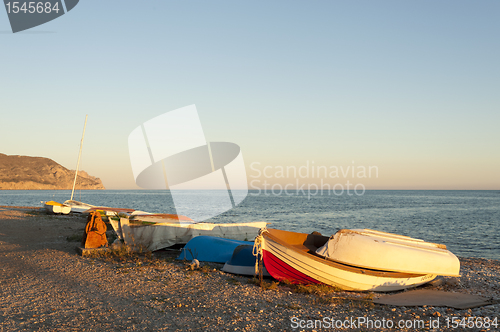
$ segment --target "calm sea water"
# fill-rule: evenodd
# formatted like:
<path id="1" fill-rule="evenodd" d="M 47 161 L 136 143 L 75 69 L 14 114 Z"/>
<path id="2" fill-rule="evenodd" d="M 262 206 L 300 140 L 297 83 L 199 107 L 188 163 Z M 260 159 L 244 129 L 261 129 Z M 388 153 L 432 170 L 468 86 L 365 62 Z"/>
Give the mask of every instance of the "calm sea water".
<path id="1" fill-rule="evenodd" d="M 313 231 L 318 231 L 325 235 L 330 235 L 342 228 L 367 228 L 410 236 L 428 241 L 446 244 L 449 250 L 460 256 L 500 259 L 500 191 L 366 191 L 363 196 L 305 195 L 267 195 L 250 192 L 246 199 L 235 208 L 208 221 L 215 222 L 234 222 L 267 221 L 271 223 L 269 227 L 309 233 Z M 75 192 L 74 199 L 95 205 L 132 208 L 150 212 L 176 213 L 170 195 L 164 191 L 134 190 L 115 190 L 95 191 L 87 191 Z M 56 191 L 46 191 L 0 190 L 0 205 L 39 206 L 42 200 L 53 200 L 62 202 L 70 198 L 71 192 L 66 190 Z"/>

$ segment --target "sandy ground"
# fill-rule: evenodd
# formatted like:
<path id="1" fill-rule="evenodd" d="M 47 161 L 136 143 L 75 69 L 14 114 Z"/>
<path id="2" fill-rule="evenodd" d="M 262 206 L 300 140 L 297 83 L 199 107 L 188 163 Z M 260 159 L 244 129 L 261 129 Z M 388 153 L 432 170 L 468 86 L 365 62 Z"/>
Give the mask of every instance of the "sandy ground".
<path id="1" fill-rule="evenodd" d="M 486 318 L 500 320 L 500 303 L 467 310 L 459 310 L 443 307 L 400 307 L 372 304 L 371 299 L 378 294 L 349 292 L 329 292 L 319 288 L 312 291 L 266 281 L 271 290 L 263 290 L 249 278 L 236 276 L 220 271 L 221 264 L 202 264 L 201 270 L 190 270 L 186 262 L 173 260 L 174 253 L 159 252 L 154 254 L 96 258 L 81 257 L 74 251 L 79 242 L 72 242 L 67 239 L 82 234 L 85 224 L 83 217 L 46 215 L 42 210 L 6 207 L 0 207 L 0 331 L 153 331 L 157 330 L 176 331 L 338 331 L 328 326 L 333 320 L 356 321 L 360 317 L 373 321 L 374 326 L 350 326 L 341 330 L 364 331 L 408 331 L 423 330 L 446 331 L 475 331 L 500 330 L 500 324 L 477 327 Z M 500 261 L 469 258 L 461 258 L 461 278 L 444 278 L 439 286 L 429 285 L 425 288 L 480 295 L 500 299 Z M 424 322 L 425 326 L 387 329 L 375 327 L 385 320 L 396 324 L 403 319 L 405 324 Z M 467 327 L 447 328 L 446 320 L 454 317 L 475 322 Z M 440 322 L 439 328 L 430 328 L 429 321 Z"/>

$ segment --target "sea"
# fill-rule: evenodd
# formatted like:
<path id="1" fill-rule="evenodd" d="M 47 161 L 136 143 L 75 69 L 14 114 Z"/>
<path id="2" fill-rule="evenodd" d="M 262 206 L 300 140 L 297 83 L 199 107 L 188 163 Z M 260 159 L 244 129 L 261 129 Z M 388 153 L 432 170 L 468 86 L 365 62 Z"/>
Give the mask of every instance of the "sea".
<path id="1" fill-rule="evenodd" d="M 306 192 L 272 194 L 268 192 L 250 191 L 247 196 L 240 204 L 226 212 L 210 219 L 205 222 L 229 223 L 259 221 L 269 222 L 268 227 L 307 233 L 315 231 L 328 236 L 343 228 L 354 229 L 371 229 L 404 235 L 446 245 L 451 252 L 463 257 L 475 257 L 491 259 L 500 259 L 500 191 L 487 191 L 367 190 L 361 195 L 311 195 Z M 175 213 L 175 208 L 169 192 L 157 190 L 87 190 L 76 191 L 73 199 L 94 205 L 131 208 L 138 210 L 156 213 Z M 71 197 L 71 190 L 0 190 L 0 205 L 17 206 L 40 206 L 41 201 L 53 200 L 63 202 Z"/>

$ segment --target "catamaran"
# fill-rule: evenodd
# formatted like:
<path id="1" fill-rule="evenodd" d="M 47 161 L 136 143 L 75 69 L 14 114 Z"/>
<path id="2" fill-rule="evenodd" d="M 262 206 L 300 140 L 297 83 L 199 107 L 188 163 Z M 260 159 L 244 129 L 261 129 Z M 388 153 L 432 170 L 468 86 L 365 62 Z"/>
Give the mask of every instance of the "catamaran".
<path id="1" fill-rule="evenodd" d="M 87 121 L 88 115 L 86 115 L 83 132 L 80 144 L 80 147 L 77 164 L 72 190 L 71 198 L 63 203 L 59 203 L 54 201 L 42 201 L 41 203 L 48 212 L 56 214 L 68 214 L 72 212 L 82 213 L 93 207 L 92 205 L 72 200 L 74 193 L 77 179 L 79 168 L 83 143 Z"/>

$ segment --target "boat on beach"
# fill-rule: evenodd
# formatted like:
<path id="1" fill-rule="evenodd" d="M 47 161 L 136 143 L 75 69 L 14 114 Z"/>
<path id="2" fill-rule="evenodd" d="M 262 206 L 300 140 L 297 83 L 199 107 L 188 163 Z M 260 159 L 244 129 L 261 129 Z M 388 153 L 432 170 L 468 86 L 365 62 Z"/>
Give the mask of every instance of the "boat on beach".
<path id="1" fill-rule="evenodd" d="M 226 261 L 224 265 L 221 270 L 225 272 L 239 275 L 256 276 L 257 272 L 255 268 L 257 257 L 253 255 L 253 245 L 247 245 L 243 244 L 235 248 L 232 255 L 230 259 Z M 271 277 L 271 276 L 263 265 L 262 275 L 265 277 Z"/>
<path id="2" fill-rule="evenodd" d="M 77 201 L 70 199 L 72 200 L 67 200 L 63 203 L 66 205 L 70 206 L 71 208 L 71 212 L 76 213 L 83 213 L 87 211 L 92 208 L 96 208 L 94 207 L 96 206 L 85 203 Z"/>
<path id="3" fill-rule="evenodd" d="M 50 200 L 52 201 L 42 201 L 41 203 L 47 212 L 55 214 L 69 214 L 71 210 L 71 207 L 65 204 L 60 203 Z"/>
<path id="4" fill-rule="evenodd" d="M 87 121 L 89 115 L 86 115 L 85 120 L 79 151 L 76 169 L 74 178 L 70 200 L 66 200 L 64 203 L 60 203 L 52 201 L 46 202 L 41 202 L 44 206 L 46 210 L 52 213 L 62 213 L 67 214 L 71 212 L 78 213 L 83 213 L 90 209 L 95 207 L 95 206 L 77 201 L 73 200 L 73 198 L 77 180 L 81 156 Z M 61 210 L 65 212 L 53 212 Z M 45 203 L 49 203 L 48 205 Z"/>
<path id="5" fill-rule="evenodd" d="M 340 263 L 371 269 L 421 274 L 432 274 L 459 277 L 460 263 L 457 257 L 447 249 L 445 245 L 428 242 L 423 240 L 400 235 L 367 229 L 342 229 L 336 233 L 320 248 L 315 252 L 319 255 Z"/>
<path id="6" fill-rule="evenodd" d="M 285 280 L 297 284 L 307 284 L 322 283 L 338 287 L 343 290 L 362 291 L 379 291 L 384 292 L 401 290 L 424 284 L 436 278 L 437 274 L 409 273 L 372 269 L 341 263 L 319 255 L 315 252 L 329 241 L 329 237 L 318 235 L 263 228 L 255 241 L 255 251 L 261 255 L 265 266 L 270 275 L 279 280 Z M 364 250 L 361 248 L 351 248 L 351 250 Z"/>
<path id="7" fill-rule="evenodd" d="M 177 244 L 186 244 L 193 238 L 197 236 L 212 236 L 243 241 L 253 240 L 258 234 L 260 229 L 266 226 L 268 222 L 230 223 L 223 223 L 219 224 L 200 222 L 196 222 L 187 217 L 173 214 L 164 214 L 163 217 L 154 216 L 150 214 L 142 215 L 123 216 L 123 214 L 119 214 L 109 218 L 110 223 L 118 236 L 126 245 L 152 251 L 170 247 Z"/>
<path id="8" fill-rule="evenodd" d="M 200 262 L 206 262 L 225 263 L 232 257 L 233 253 L 238 246 L 245 245 L 253 248 L 253 242 L 236 240 L 210 236 L 197 236 L 189 241 L 181 250 L 181 254 L 176 258 L 179 260 L 190 260 L 196 259 Z"/>
<path id="9" fill-rule="evenodd" d="M 132 213 L 130 213 L 129 220 L 132 223 L 138 225 L 138 224 L 145 225 L 156 225 L 154 224 L 169 222 L 167 223 L 190 224 L 196 223 L 192 219 L 185 216 L 174 214 L 165 214 L 149 213 L 141 211 L 135 211 Z"/>

